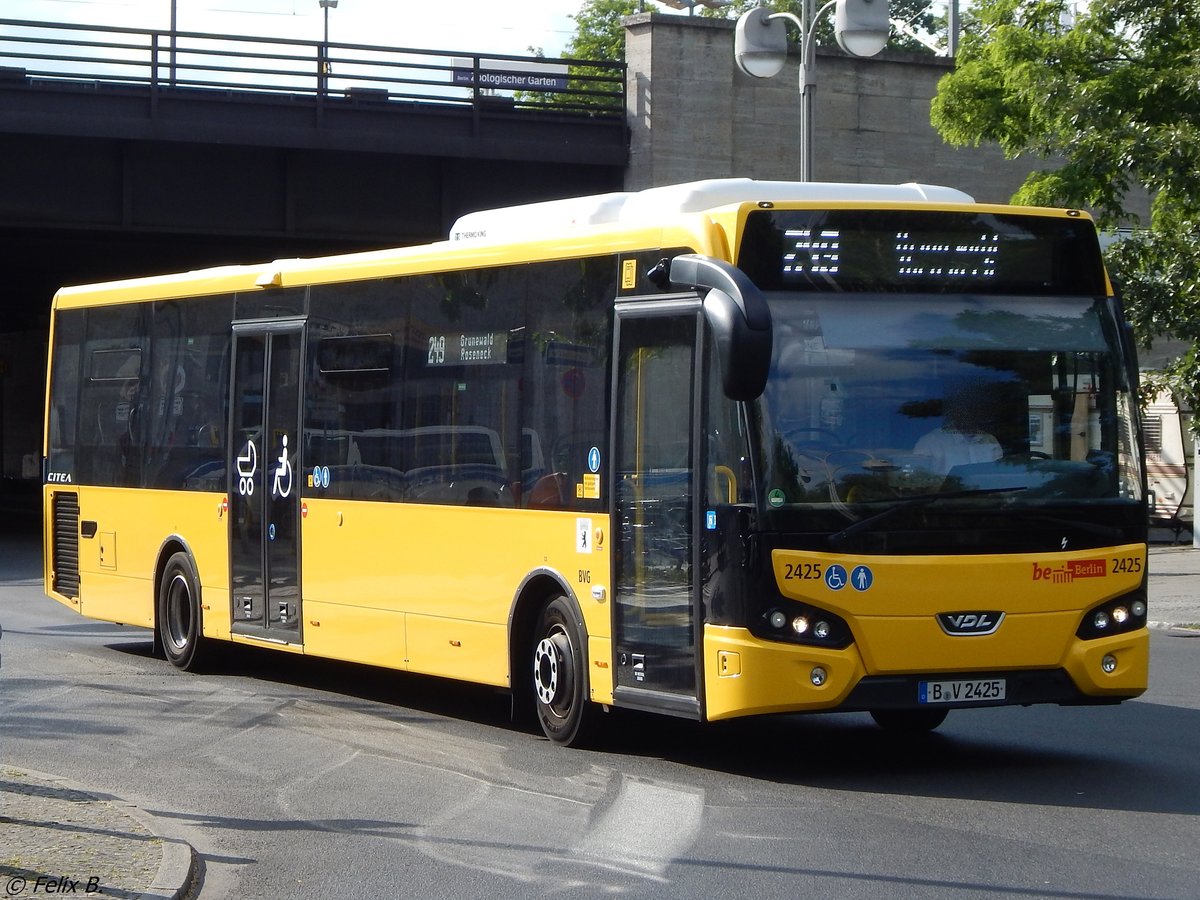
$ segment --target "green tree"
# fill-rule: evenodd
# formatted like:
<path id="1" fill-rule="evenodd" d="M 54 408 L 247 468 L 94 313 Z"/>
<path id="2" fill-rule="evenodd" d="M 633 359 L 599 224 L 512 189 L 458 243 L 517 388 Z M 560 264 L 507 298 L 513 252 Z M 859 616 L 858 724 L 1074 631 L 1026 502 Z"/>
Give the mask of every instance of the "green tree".
<path id="1" fill-rule="evenodd" d="M 569 58 L 599 61 L 625 61 L 625 38 L 621 20 L 640 11 L 645 4 L 639 0 L 584 0 L 578 12 L 572 16 L 576 24 L 576 31 L 566 46 L 563 54 Z"/>
<path id="2" fill-rule="evenodd" d="M 585 0 L 578 12 L 572 16 L 576 23 L 575 33 L 563 49 L 563 58 L 600 63 L 619 63 L 624 61 L 625 46 L 622 19 L 639 11 L 643 4 L 637 0 Z M 525 104 L 564 107 L 600 108 L 620 113 L 621 84 L 619 70 L 577 62 L 568 66 L 568 92 L 560 94 L 525 92 L 516 92 L 517 101 Z M 544 56 L 542 48 L 529 47 L 534 56 Z"/>
<path id="3" fill-rule="evenodd" d="M 1089 208 L 1103 228 L 1133 226 L 1133 237 L 1113 244 L 1106 258 L 1141 344 L 1147 348 L 1163 337 L 1185 341 L 1191 348 L 1158 375 L 1147 379 L 1144 393 L 1167 387 L 1195 410 L 1200 394 L 1200 35 L 1200 5 L 1193 0 L 1092 0 L 1085 8 L 1067 0 L 980 0 L 964 33 L 955 71 L 941 79 L 930 118 L 946 140 L 959 146 L 995 141 L 1009 158 L 1028 157 L 1040 161 L 1013 199 L 1018 203 Z M 1145 188 L 1152 198 L 1149 223 L 1129 213 L 1129 193 Z"/>

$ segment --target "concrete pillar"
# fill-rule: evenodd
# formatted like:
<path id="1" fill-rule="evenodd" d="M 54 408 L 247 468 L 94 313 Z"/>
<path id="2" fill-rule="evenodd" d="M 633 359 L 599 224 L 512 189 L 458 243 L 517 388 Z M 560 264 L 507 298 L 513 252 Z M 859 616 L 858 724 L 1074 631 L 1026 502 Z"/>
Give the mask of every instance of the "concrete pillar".
<path id="1" fill-rule="evenodd" d="M 776 78 L 759 80 L 738 72 L 733 59 L 734 21 L 643 12 L 625 19 L 628 113 L 631 132 L 630 161 L 624 184 L 627 190 L 713 177 L 740 177 L 793 180 L 799 176 L 799 121 L 798 54 Z M 944 144 L 929 122 L 929 107 L 939 79 L 953 68 L 951 59 L 888 50 L 871 59 L 851 58 L 835 48 L 818 49 L 814 131 L 814 180 L 883 183 L 918 181 L 959 187 L 984 202 L 1007 202 L 1031 169 L 1029 160 L 1006 161 L 997 147 L 956 149 Z"/>

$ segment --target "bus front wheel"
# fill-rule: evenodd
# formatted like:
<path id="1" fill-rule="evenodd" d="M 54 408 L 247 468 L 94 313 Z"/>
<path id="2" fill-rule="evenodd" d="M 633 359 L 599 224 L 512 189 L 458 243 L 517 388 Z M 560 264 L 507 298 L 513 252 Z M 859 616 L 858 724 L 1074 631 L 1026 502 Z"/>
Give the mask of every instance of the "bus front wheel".
<path id="1" fill-rule="evenodd" d="M 539 616 L 533 643 L 532 672 L 537 716 L 543 731 L 552 742 L 571 746 L 582 741 L 594 716 L 587 694 L 586 661 L 584 650 L 584 636 L 570 602 L 561 596 L 547 603 Z"/>
<path id="2" fill-rule="evenodd" d="M 185 670 L 195 670 L 202 662 L 206 642 L 202 635 L 199 587 L 199 582 L 193 562 L 188 554 L 182 551 L 175 553 L 168 559 L 158 586 L 156 617 L 159 639 L 166 657 L 175 667 Z"/>

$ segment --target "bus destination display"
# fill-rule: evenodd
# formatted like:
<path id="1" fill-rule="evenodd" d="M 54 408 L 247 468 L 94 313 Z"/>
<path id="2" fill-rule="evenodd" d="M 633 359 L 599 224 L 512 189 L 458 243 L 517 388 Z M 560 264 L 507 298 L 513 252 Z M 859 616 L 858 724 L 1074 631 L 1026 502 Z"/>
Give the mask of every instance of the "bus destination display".
<path id="1" fill-rule="evenodd" d="M 457 365 L 505 364 L 508 360 L 508 332 L 498 331 L 475 333 L 461 333 L 429 335 L 428 340 L 426 365 L 431 367 Z"/>
<path id="2" fill-rule="evenodd" d="M 940 211 L 936 214 L 917 211 L 867 210 L 762 210 L 749 214 L 738 264 L 760 288 L 770 290 L 920 292 L 967 291 L 990 294 L 998 293 L 1096 295 L 1104 292 L 1103 272 L 1091 220 Z"/>
<path id="3" fill-rule="evenodd" d="M 965 237 L 955 234 L 930 235 L 906 230 L 895 231 L 893 242 L 894 276 L 900 279 L 939 278 L 944 277 L 987 280 L 997 276 L 997 262 L 1001 249 L 1000 234 L 986 233 Z M 784 277 L 827 276 L 836 278 L 841 272 L 842 234 L 840 229 L 787 229 L 783 261 Z"/>

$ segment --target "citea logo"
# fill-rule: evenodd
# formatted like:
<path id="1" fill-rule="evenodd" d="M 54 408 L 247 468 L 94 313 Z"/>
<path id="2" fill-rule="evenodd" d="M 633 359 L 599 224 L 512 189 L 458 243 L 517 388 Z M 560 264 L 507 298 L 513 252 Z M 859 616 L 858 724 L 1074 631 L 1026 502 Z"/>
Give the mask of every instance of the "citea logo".
<path id="1" fill-rule="evenodd" d="M 944 632 L 952 636 L 979 636 L 992 634 L 999 628 L 1005 614 L 999 611 L 963 611 L 965 612 L 941 613 L 937 614 L 936 618 Z"/>
<path id="2" fill-rule="evenodd" d="M 72 484 L 72 479 L 70 473 L 60 472 L 49 472 L 47 476 L 47 483 Z"/>

